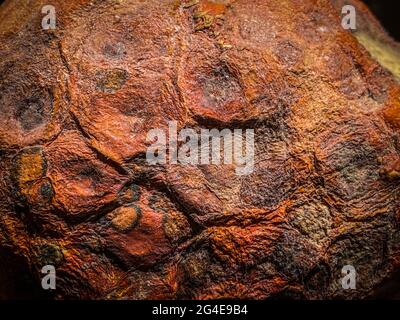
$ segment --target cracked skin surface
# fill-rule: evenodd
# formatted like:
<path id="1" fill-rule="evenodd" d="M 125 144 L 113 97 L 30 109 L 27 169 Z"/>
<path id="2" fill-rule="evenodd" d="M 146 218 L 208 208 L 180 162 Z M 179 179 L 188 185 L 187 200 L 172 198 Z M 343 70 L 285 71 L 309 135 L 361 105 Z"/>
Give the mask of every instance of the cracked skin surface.
<path id="1" fill-rule="evenodd" d="M 5 1 L 0 8 L 0 266 L 1 275 L 0 298 L 42 297 L 47 298 L 118 299 L 303 298 L 350 299 L 372 297 L 395 276 L 400 265 L 399 158 L 400 92 L 392 53 L 380 66 L 376 40 L 394 52 L 397 45 L 390 40 L 366 8 L 357 1 L 350 1 L 356 6 L 361 29 L 353 34 L 340 27 L 341 1 L 286 0 L 188 1 L 53 1 L 57 15 L 57 29 L 46 31 L 40 29 L 42 1 Z M 144 158 L 147 132 L 152 128 L 165 128 L 170 120 L 177 120 L 180 128 L 255 128 L 255 171 L 247 176 L 236 176 L 233 165 L 182 166 L 178 165 L 148 166 Z M 45 293 L 40 288 L 41 267 L 46 264 L 55 264 L 57 272 L 57 290 Z M 344 291 L 340 286 L 341 267 L 352 264 L 357 270 L 357 290 Z M 368 39 L 374 39 L 374 51 L 368 52 Z"/>

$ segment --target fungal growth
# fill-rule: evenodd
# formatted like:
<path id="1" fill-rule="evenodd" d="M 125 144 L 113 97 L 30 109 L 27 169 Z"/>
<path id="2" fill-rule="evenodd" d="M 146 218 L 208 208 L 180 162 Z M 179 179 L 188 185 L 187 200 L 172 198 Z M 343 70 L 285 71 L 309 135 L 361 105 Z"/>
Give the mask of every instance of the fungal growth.
<path id="1" fill-rule="evenodd" d="M 52 1 L 56 14 L 55 29 L 41 29 L 41 0 L 31 0 L 28 7 L 19 1 L 6 0 L 0 7 L 0 298 L 96 299 L 281 299 L 350 299 L 378 297 L 385 283 L 395 278 L 400 266 L 400 123 L 399 48 L 360 1 L 323 0 L 200 0 Z M 153 128 L 165 133 L 167 156 L 189 142 L 190 134 L 200 138 L 202 130 L 228 131 L 253 129 L 254 135 L 252 171 L 238 176 L 239 157 L 228 163 L 149 162 L 146 157 L 149 146 L 163 143 L 148 134 Z M 358 22 L 356 30 L 345 30 L 341 24 L 343 5 L 354 5 Z M 41 289 L 42 267 L 52 264 L 57 274 L 56 290 Z M 347 289 L 340 284 L 344 266 L 352 266 L 357 274 L 357 289 Z M 216 153 L 224 154 L 230 144 L 243 151 L 247 143 L 218 136 Z M 206 143 L 198 151 L 214 150 Z M 175 123 L 175 133 L 168 124 Z"/>

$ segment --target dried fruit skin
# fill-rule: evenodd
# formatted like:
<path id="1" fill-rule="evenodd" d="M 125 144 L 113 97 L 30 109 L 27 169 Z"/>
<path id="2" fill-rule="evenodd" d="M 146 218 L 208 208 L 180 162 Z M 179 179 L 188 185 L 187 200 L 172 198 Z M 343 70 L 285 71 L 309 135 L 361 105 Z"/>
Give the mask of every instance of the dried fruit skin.
<path id="1" fill-rule="evenodd" d="M 190 1 L 90 1 L 86 0 L 52 1 L 57 13 L 57 29 L 41 30 L 41 1 L 21 1 L 5 1 L 0 8 L 0 237 L 0 298 L 33 296 L 38 297 L 96 299 L 126 299 L 297 298 L 354 299 L 377 295 L 388 280 L 395 276 L 400 264 L 399 158 L 400 96 L 397 48 L 365 7 L 357 1 L 348 1 L 357 8 L 360 29 L 352 33 L 341 28 L 341 1 L 284 0 Z M 239 177 L 230 165 L 148 165 L 144 158 L 147 146 L 146 135 L 151 128 L 166 128 L 171 120 L 176 120 L 180 128 L 255 128 L 256 165 L 253 174 Z M 40 287 L 41 267 L 51 263 L 57 268 L 57 290 L 45 293 Z M 343 290 L 340 280 L 342 267 L 349 264 L 357 269 L 357 290 Z M 388 55 L 379 55 L 378 45 Z"/>

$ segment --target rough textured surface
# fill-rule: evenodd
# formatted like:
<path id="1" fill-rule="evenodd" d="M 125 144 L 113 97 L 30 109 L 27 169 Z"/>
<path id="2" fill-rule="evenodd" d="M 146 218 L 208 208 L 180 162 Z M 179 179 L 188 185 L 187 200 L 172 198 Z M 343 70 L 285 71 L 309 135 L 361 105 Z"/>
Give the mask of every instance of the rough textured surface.
<path id="1" fill-rule="evenodd" d="M 160 1 L 111 0 L 107 1 L 53 0 L 57 15 L 57 30 L 41 30 L 41 8 L 48 1 L 16 1 L 3 2 L 0 11 L 0 297 L 173 299 L 186 298 L 362 298 L 375 295 L 395 277 L 400 264 L 399 157 L 400 87 L 393 74 L 399 76 L 397 45 L 390 40 L 364 6 L 351 0 L 358 10 L 359 31 L 352 33 L 342 29 L 340 14 L 343 1 L 314 0 Z M 152 128 L 166 126 L 168 120 L 178 120 L 179 127 L 210 128 L 256 128 L 256 168 L 250 176 L 235 176 L 233 166 L 148 166 L 144 158 L 147 131 Z M 57 291 L 46 292 L 40 289 L 40 270 L 47 263 L 57 267 Z M 341 269 L 346 264 L 354 265 L 358 273 L 357 290 L 343 290 L 340 285 Z"/>

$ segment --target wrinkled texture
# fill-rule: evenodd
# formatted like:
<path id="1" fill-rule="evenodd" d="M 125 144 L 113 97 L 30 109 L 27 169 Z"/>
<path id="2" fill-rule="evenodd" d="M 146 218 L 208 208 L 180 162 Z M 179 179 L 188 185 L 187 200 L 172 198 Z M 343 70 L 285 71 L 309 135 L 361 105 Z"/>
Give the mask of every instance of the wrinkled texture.
<path id="1" fill-rule="evenodd" d="M 357 9 L 360 30 L 352 33 L 341 28 L 341 1 L 316 0 L 158 1 L 117 0 L 99 1 L 75 0 L 71 1 L 53 0 L 57 16 L 57 29 L 41 30 L 42 7 L 47 1 L 8 0 L 0 8 L 0 297 L 36 297 L 101 299 L 318 298 L 361 298 L 373 296 L 395 276 L 400 265 L 399 158 L 400 96 L 396 59 L 398 45 L 392 42 L 366 8 L 357 1 L 350 1 Z M 152 128 L 166 128 L 170 120 L 177 120 L 179 128 L 255 128 L 255 170 L 249 176 L 236 176 L 234 165 L 148 165 L 145 159 L 147 132 Z M 41 268 L 47 264 L 55 264 L 57 272 L 57 290 L 46 292 L 40 288 Z M 340 282 L 342 266 L 352 264 L 357 269 L 357 290 L 343 290 Z M 390 52 L 383 57 L 377 47 Z"/>

